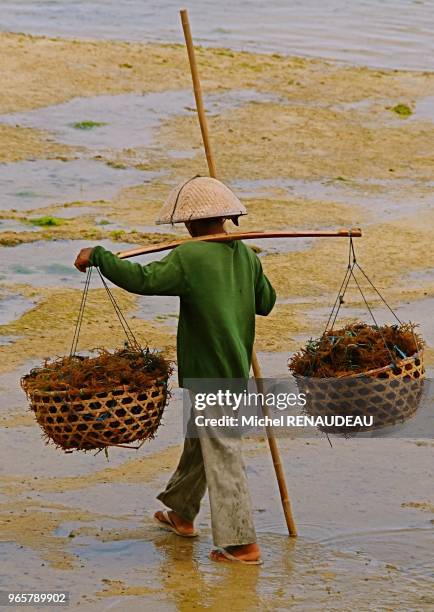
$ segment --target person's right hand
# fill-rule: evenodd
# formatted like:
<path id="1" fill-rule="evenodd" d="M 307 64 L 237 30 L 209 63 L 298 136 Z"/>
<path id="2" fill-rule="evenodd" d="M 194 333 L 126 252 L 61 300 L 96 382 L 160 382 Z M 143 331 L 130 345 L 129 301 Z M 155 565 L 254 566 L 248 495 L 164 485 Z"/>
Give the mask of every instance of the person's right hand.
<path id="1" fill-rule="evenodd" d="M 83 248 L 79 253 L 76 258 L 74 265 L 79 271 L 85 273 L 87 268 L 91 266 L 90 262 L 90 258 L 93 248 Z"/>

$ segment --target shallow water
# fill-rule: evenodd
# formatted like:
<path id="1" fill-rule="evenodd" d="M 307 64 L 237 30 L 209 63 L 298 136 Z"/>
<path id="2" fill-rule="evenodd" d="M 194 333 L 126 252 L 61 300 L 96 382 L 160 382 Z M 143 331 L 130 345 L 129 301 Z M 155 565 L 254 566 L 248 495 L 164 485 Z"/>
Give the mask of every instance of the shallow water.
<path id="1" fill-rule="evenodd" d="M 0 219 L 0 232 L 18 232 L 37 231 L 40 229 L 38 226 L 34 226 L 14 219 Z"/>
<path id="2" fill-rule="evenodd" d="M 283 189 L 289 196 L 296 196 L 316 200 L 320 200 L 358 206 L 375 215 L 375 222 L 409 216 L 422 207 L 432 207 L 432 190 L 434 186 L 433 182 L 418 183 L 407 179 L 394 179 L 342 180 L 338 178 L 321 180 L 308 180 L 289 178 L 277 178 L 275 179 L 241 180 L 233 182 L 233 187 L 240 190 L 240 194 L 246 197 L 270 197 L 274 189 Z M 355 223 L 360 217 L 360 212 L 355 208 L 354 213 Z"/>
<path id="3" fill-rule="evenodd" d="M 195 541 L 183 541 L 156 528 L 150 517 L 159 504 L 154 498 L 166 482 L 179 456 L 179 448 L 166 455 L 172 444 L 181 440 L 182 420 L 181 392 L 175 389 L 157 437 L 138 452 L 112 448 L 108 464 L 103 454 L 62 454 L 51 445 L 43 446 L 35 421 L 0 429 L 0 443 L 4 451 L 0 479 L 7 493 L 0 501 L 0 519 L 12 522 L 13 529 L 0 549 L 4 585 L 13 583 L 15 588 L 36 589 L 43 579 L 46 588 L 70 590 L 72 606 L 92 610 L 189 610 L 206 606 L 216 610 L 242 596 L 240 606 L 230 604 L 233 610 L 289 609 L 295 609 L 378 610 L 377 599 L 380 588 L 382 605 L 395 609 L 421 609 L 430 605 L 433 581 L 432 554 L 434 531 L 430 522 L 431 513 L 423 509 L 433 485 L 431 443 L 416 444 L 411 440 L 345 440 L 334 437 L 332 449 L 325 438 L 278 440 L 300 537 L 296 542 L 287 536 L 274 476 L 265 441 L 245 440 L 245 457 L 253 502 L 255 521 L 265 563 L 261 568 L 239 568 L 211 563 L 208 558 L 211 542 L 209 505 L 206 498 L 197 522 L 202 535 Z M 18 385 L 18 378 L 35 363 L 27 363 L 17 371 L 0 375 L 0 410 L 0 418 L 26 415 L 26 398 Z M 286 353 L 259 354 L 265 375 L 286 369 Z M 155 456 L 155 468 L 146 473 L 146 464 Z M 11 498 L 14 512 L 2 506 Z M 31 515 L 31 529 L 26 518 Z"/>
<path id="4" fill-rule="evenodd" d="M 136 317 L 140 319 L 151 320 L 169 325 L 177 325 L 178 321 L 179 301 L 179 297 L 169 296 L 141 296 L 138 300 L 138 309 L 134 311 L 130 314 L 134 318 Z"/>
<path id="5" fill-rule="evenodd" d="M 80 146 L 99 151 L 111 148 L 119 149 L 149 146 L 152 142 L 155 130 L 163 120 L 173 115 L 188 115 L 195 111 L 193 92 L 189 90 L 170 90 L 156 93 L 105 95 L 73 99 L 63 104 L 41 108 L 21 113 L 12 113 L 0 116 L 0 122 L 10 124 L 49 130 L 58 141 L 69 145 Z M 252 101 L 278 101 L 279 97 L 272 94 L 264 94 L 251 90 L 234 90 L 224 93 L 207 96 L 207 111 L 210 116 Z M 79 129 L 74 125 L 84 121 L 90 121 L 103 124 L 89 129 Z"/>
<path id="6" fill-rule="evenodd" d="M 20 339 L 20 336 L 0 336 L 0 346 L 6 346 L 14 343 L 15 342 Z"/>
<path id="7" fill-rule="evenodd" d="M 39 241 L 32 243 L 27 243 L 12 247 L 2 247 L 2 268 L 0 272 L 0 282 L 15 283 L 23 283 L 38 287 L 84 287 L 85 275 L 76 270 L 73 264 L 80 249 L 95 246 L 95 241 L 67 240 L 58 241 Z M 120 251 L 130 249 L 139 245 L 103 240 L 97 243 L 116 253 Z M 143 263 L 151 260 L 151 256 L 141 256 Z M 94 274 L 94 286 L 100 286 L 100 282 Z M 153 255 L 152 259 L 157 259 L 165 253 Z"/>
<path id="8" fill-rule="evenodd" d="M 355 551 L 360 550 L 369 551 L 377 560 L 392 564 L 412 576 L 423 578 L 434 578 L 434 566 L 431 553 L 434 542 L 434 535 L 433 528 L 429 525 L 425 527 L 414 528 L 376 529 L 371 532 L 363 531 L 325 538 L 319 541 L 324 544 Z"/>
<path id="9" fill-rule="evenodd" d="M 150 517 L 158 505 L 155 499 L 176 463 L 180 450 L 170 448 L 181 441 L 181 396 L 175 388 L 157 437 L 138 452 L 112 448 L 108 464 L 103 453 L 66 455 L 43 443 L 18 382 L 20 375 L 36 364 L 27 362 L 19 371 L 0 375 L 0 419 L 8 423 L 0 429 L 2 452 L 0 514 L 3 541 L 0 554 L 4 586 L 27 589 L 69 589 L 74 607 L 86 610 L 165 610 L 187 612 L 194 609 L 269 610 L 379 610 L 378 599 L 386 610 L 418 610 L 434 608 L 432 557 L 432 441 L 401 439 L 333 439 L 333 449 L 321 434 L 306 440 L 278 440 L 300 537 L 297 542 L 287 538 L 271 462 L 265 442 L 246 441 L 246 458 L 257 528 L 265 562 L 261 569 L 216 565 L 208 560 L 211 542 L 209 504 L 206 500 L 199 518 L 200 540 L 182 541 L 155 528 Z M 262 5 L 245 2 L 232 7 L 230 21 L 226 4 L 191 4 L 192 32 L 204 40 L 265 49 L 272 39 L 285 50 L 303 52 L 302 46 L 316 42 L 306 52 L 347 57 L 350 61 L 415 63 L 413 51 L 422 43 L 431 49 L 433 40 L 424 38 L 430 5 L 399 3 L 406 8 L 385 23 L 383 15 L 400 1 L 373 5 L 371 1 L 343 5 L 341 0 L 322 5 L 315 1 L 315 18 L 311 0 L 302 4 L 277 2 Z M 153 131 L 170 113 L 189 113 L 194 100 L 188 92 L 171 92 L 150 100 L 148 96 L 92 98 L 19 115 L 24 124 L 54 129 L 58 139 L 95 150 L 128 146 L 152 146 Z M 155 37 L 180 38 L 176 6 L 169 2 L 150 7 L 135 0 L 121 3 L 44 0 L 2 3 L 4 28 L 13 21 L 23 29 L 63 28 L 76 35 L 123 36 L 127 29 L 141 40 Z M 24 210 L 53 203 L 108 198 L 121 188 L 125 171 L 91 160 L 57 163 L 50 174 L 50 162 L 25 162 L 6 166 L 3 177 L 16 177 L 8 207 Z M 244 184 L 245 195 L 282 187 L 290 194 L 369 207 L 378 218 L 403 216 L 426 204 L 422 194 L 408 197 L 418 186 L 405 182 L 261 182 Z M 55 241 L 2 248 L 1 282 L 57 287 L 83 287 L 84 277 L 71 266 L 78 250 L 92 241 Z M 175 324 L 178 299 L 140 296 L 135 316 Z M 12 321 L 34 304 L 23 297 L 0 294 L 0 322 Z M 433 298 L 397 309 L 403 317 L 415 313 L 431 346 L 434 339 L 429 329 Z M 264 376 L 287 375 L 287 353 L 260 353 Z M 349 15 L 367 14 L 366 26 L 354 35 L 347 22 Z M 86 131 L 71 127 L 71 121 L 104 120 L 110 124 Z M 58 216 L 94 214 L 95 208 L 60 208 Z M 407 54 L 398 53 L 421 14 L 420 29 L 409 42 Z M 229 108 L 255 97 L 253 91 L 235 94 Z M 357 47 L 370 36 L 369 27 L 380 34 L 368 51 Z M 103 241 L 103 245 L 116 252 L 134 245 Z M 310 242 L 287 240 L 289 249 L 309 248 Z M 121 102 L 129 104 L 128 127 L 119 112 Z M 333 22 L 320 17 L 344 5 L 345 10 L 333 13 Z M 211 105 L 212 113 L 224 110 L 217 97 Z M 142 263 L 164 257 L 164 253 L 137 259 Z M 147 177 L 141 172 L 126 184 L 137 184 Z M 322 320 L 326 313 L 320 309 L 309 314 Z M 29 186 L 27 169 L 36 168 Z M 432 54 L 423 52 L 422 60 L 432 62 Z M 180 151 L 173 156 L 190 156 L 192 151 Z M 170 20 L 165 22 L 165 9 L 170 5 Z M 388 42 L 385 35 L 395 28 L 395 33 Z M 116 22 L 116 32 L 105 27 Z M 62 164 L 65 175 L 55 174 Z M 218 31 L 222 21 L 227 31 Z M 284 22 L 291 15 L 289 27 Z"/>
<path id="10" fill-rule="evenodd" d="M 141 171 L 134 168 L 116 169 L 104 163 L 87 159 L 77 159 L 72 161 L 48 160 L 25 161 L 5 164 L 0 164 L 0 182 L 2 189 L 2 195 L 0 210 L 7 210 L 12 209 L 22 211 L 35 209 L 66 202 L 83 200 L 110 199 L 122 188 L 140 183 L 155 178 L 156 173 Z"/>
<path id="11" fill-rule="evenodd" d="M 411 118 L 417 120 L 422 119 L 432 121 L 434 121 L 434 96 L 429 96 L 418 101 L 414 110 L 414 113 Z"/>
<path id="12" fill-rule="evenodd" d="M 393 563 L 409 569 L 419 561 L 421 566 L 426 566 L 426 575 L 432 575 L 433 567 L 430 550 L 434 541 L 434 533 L 430 521 L 430 512 L 424 511 L 422 502 L 430 498 L 421 483 L 424 478 L 421 473 L 432 452 L 429 444 L 417 443 L 410 439 L 343 439 L 332 435 L 333 449 L 325 438 L 307 441 L 280 439 L 279 444 L 287 473 L 288 484 L 293 493 L 294 511 L 300 525 L 300 533 L 307 537 L 341 550 L 360 551 L 384 562 Z M 259 530 L 285 533 L 278 503 L 258 518 Z M 274 482 L 263 477 L 263 499 L 277 497 L 273 494 Z M 260 468 L 254 458 L 249 457 L 248 462 L 256 471 L 254 478 L 261 478 L 264 468 Z M 302 513 L 296 510 L 298 503 L 305 509 Z M 310 471 L 304 480 L 301 475 L 306 471 Z M 410 473 L 415 473 L 413 482 Z M 324 512 L 328 518 L 324 522 Z"/>
<path id="13" fill-rule="evenodd" d="M 411 272 L 406 275 L 406 282 L 410 284 L 410 286 L 415 287 L 420 287 L 424 283 L 434 283 L 434 268 L 425 268 L 427 269 Z"/>
<path id="14" fill-rule="evenodd" d="M 4 325 L 20 317 L 34 306 L 35 302 L 23 296 L 6 290 L 0 287 L 0 325 Z"/>
<path id="15" fill-rule="evenodd" d="M 325 3 L 314 0 L 273 0 L 267 3 L 259 3 L 254 0 L 241 0 L 237 3 L 191 0 L 187 3 L 195 41 L 199 44 L 257 51 L 325 57 L 366 65 L 427 70 L 434 70 L 434 43 L 431 26 L 434 20 L 434 4 L 429 0 L 384 0 L 380 3 L 373 0 L 350 2 L 346 0 L 331 0 Z M 170 0 L 150 4 L 134 0 L 119 2 L 113 0 L 22 0 L 18 3 L 7 0 L 2 3 L 2 29 L 23 32 L 74 37 L 107 38 L 146 41 L 183 42 L 179 16 L 180 3 Z"/>
<path id="16" fill-rule="evenodd" d="M 144 464 L 150 452 L 166 449 L 179 434 L 180 407 L 175 397 L 166 426 L 160 429 L 156 440 L 144 446 L 138 454 L 120 449 L 111 450 L 109 465 L 102 455 L 64 454 L 41 444 L 37 426 L 9 429 L 2 438 L 6 458 L 14 459 L 14 466 L 2 465 L 2 475 L 17 474 L 16 482 L 37 476 L 37 480 L 17 490 L 16 509 L 19 513 L 21 495 L 25 495 L 28 512 L 33 512 L 34 528 L 41 524 L 46 514 L 58 518 L 54 531 L 45 531 L 43 539 L 32 539 L 24 521 L 16 526 L 16 535 L 1 548 L 3 577 L 18 587 L 35 588 L 42 577 L 51 588 L 70 590 L 73 605 L 98 610 L 154 609 L 187 610 L 205 606 L 221 610 L 222 602 L 242 596 L 242 604 L 230 607 L 235 610 L 288 609 L 288 601 L 293 609 L 377 610 L 377 590 L 381 588 L 381 602 L 393 609 L 420 609 L 429 599 L 433 582 L 431 557 L 434 533 L 427 512 L 403 504 L 425 500 L 427 491 L 432 488 L 431 449 L 408 441 L 382 441 L 336 440 L 332 450 L 325 439 L 309 441 L 281 440 L 279 444 L 300 536 L 296 542 L 287 537 L 273 473 L 265 442 L 246 442 L 246 460 L 252 495 L 255 521 L 265 563 L 261 568 L 239 568 L 211 563 L 207 557 L 212 544 L 209 523 L 209 506 L 206 499 L 197 523 L 202 535 L 195 541 L 183 541 L 154 527 L 150 517 L 158 505 L 154 498 L 169 476 L 165 457 L 151 481 L 122 483 L 122 475 L 112 481 L 109 471 L 95 483 L 92 474 L 141 456 Z M 71 566 L 58 570 L 52 556 L 65 553 Z M 31 453 L 13 453 L 25 438 Z M 58 487 L 55 480 L 70 475 L 70 479 Z M 127 478 L 135 473 L 126 467 Z M 174 466 L 178 450 L 169 463 Z M 19 565 L 22 575 L 15 575 Z"/>
<path id="17" fill-rule="evenodd" d="M 261 250 L 258 256 L 264 256 L 269 254 L 280 253 L 298 252 L 310 249 L 315 245 L 316 239 L 312 238 L 303 238 L 293 239 L 289 238 L 287 239 L 280 239 L 275 241 L 268 239 L 259 239 L 249 240 L 248 243 L 252 246 L 258 246 Z"/>

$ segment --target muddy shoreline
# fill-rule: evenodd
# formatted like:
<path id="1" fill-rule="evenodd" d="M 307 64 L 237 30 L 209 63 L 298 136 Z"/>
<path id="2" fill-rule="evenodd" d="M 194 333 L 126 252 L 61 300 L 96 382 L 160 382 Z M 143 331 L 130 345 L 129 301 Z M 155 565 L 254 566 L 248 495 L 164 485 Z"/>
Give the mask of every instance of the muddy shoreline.
<path id="1" fill-rule="evenodd" d="M 149 244 L 184 234 L 176 228 L 152 229 L 160 204 L 176 181 L 206 171 L 193 105 L 184 47 L 175 45 L 69 40 L 0 32 L 0 65 L 7 86 L 0 93 L 0 174 L 4 179 L 4 199 L 0 209 L 0 316 L 0 432 L 3 451 L 0 478 L 0 542 L 5 588 L 36 588 L 42 578 L 49 587 L 70 590 L 74 608 L 132 610 L 144 604 L 166 610 L 229 606 L 233 609 L 379 609 L 375 599 L 381 590 L 383 609 L 428 609 L 434 605 L 429 551 L 433 535 L 432 440 L 339 440 L 331 450 L 324 439 L 281 441 L 282 453 L 301 539 L 295 543 L 286 539 L 265 441 L 247 440 L 246 455 L 257 524 L 266 562 L 263 569 L 251 573 L 213 565 L 206 557 L 211 544 L 207 502 L 198 522 L 203 534 L 197 543 L 180 542 L 155 530 L 151 520 L 155 496 L 177 462 L 181 437 L 181 397 L 177 387 L 157 439 L 138 452 L 115 449 L 109 456 L 65 455 L 43 443 L 18 384 L 20 374 L 46 357 L 67 352 L 81 295 L 82 279 L 70 269 L 76 249 L 106 241 L 114 251 L 130 244 Z M 434 92 L 434 74 L 354 67 L 322 60 L 199 48 L 198 61 L 210 114 L 210 128 L 220 174 L 242 197 L 250 213 L 242 222 L 242 229 L 363 227 L 363 238 L 355 241 L 359 260 L 399 314 L 422 324 L 428 368 L 434 368 L 431 306 L 434 295 L 433 119 L 425 109 Z M 287 357 L 311 336 L 321 332 L 347 264 L 348 241 L 323 239 L 270 249 L 259 243 L 261 261 L 279 296 L 272 316 L 257 320 L 257 343 L 266 376 L 285 375 Z M 175 358 L 176 302 L 140 297 L 116 290 L 117 298 L 139 338 Z M 101 287 L 92 288 L 81 340 L 83 351 L 102 344 L 116 346 L 124 341 Z M 363 316 L 361 297 L 354 291 L 347 297 L 348 316 Z M 393 110 L 399 104 L 408 106 L 410 114 L 404 117 Z M 244 598 L 238 608 L 234 601 L 241 591 Z"/>

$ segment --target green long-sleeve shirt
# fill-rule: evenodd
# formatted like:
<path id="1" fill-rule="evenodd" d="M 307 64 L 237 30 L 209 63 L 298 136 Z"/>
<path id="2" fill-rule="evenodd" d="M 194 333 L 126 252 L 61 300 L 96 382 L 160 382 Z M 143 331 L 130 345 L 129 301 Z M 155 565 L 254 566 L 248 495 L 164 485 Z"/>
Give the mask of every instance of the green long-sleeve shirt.
<path id="1" fill-rule="evenodd" d="M 248 378 L 255 333 L 255 314 L 268 315 L 274 305 L 276 297 L 274 289 L 263 272 L 261 262 L 254 252 L 240 240 L 225 243 L 193 242 L 180 245 L 162 260 L 143 265 L 123 260 L 100 246 L 95 247 L 91 255 L 90 263 L 98 267 L 103 275 L 118 286 L 130 292 L 143 295 L 172 295 L 180 297 L 180 309 L 177 340 L 178 378 L 181 387 L 185 378 Z"/>

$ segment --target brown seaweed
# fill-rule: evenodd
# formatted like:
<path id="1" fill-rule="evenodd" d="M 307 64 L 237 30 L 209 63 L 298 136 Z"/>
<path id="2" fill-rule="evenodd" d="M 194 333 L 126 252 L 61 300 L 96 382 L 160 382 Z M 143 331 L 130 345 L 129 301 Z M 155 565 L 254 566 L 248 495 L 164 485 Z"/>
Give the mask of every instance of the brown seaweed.
<path id="1" fill-rule="evenodd" d="M 22 378 L 21 383 L 23 388 L 27 394 L 36 391 L 42 392 L 57 391 L 85 391 L 91 393 L 96 393 L 117 387 L 126 386 L 131 389 L 143 389 L 153 384 L 156 379 L 166 379 L 172 372 L 171 364 L 161 353 L 148 349 L 138 350 L 127 346 L 111 352 L 103 348 L 96 349 L 98 353 L 95 357 L 84 357 L 79 355 L 60 357 L 52 360 L 46 359 L 42 366 L 34 368 Z"/>
<path id="2" fill-rule="evenodd" d="M 405 323 L 398 325 L 384 325 L 379 327 L 361 322 L 356 322 L 348 325 L 341 329 L 330 330 L 318 339 L 310 339 L 302 349 L 293 355 L 288 364 L 289 370 L 295 375 L 325 378 L 330 377 L 339 377 L 368 371 L 398 362 L 405 358 L 413 355 L 425 345 L 422 339 L 415 331 L 416 325 L 412 323 Z"/>

